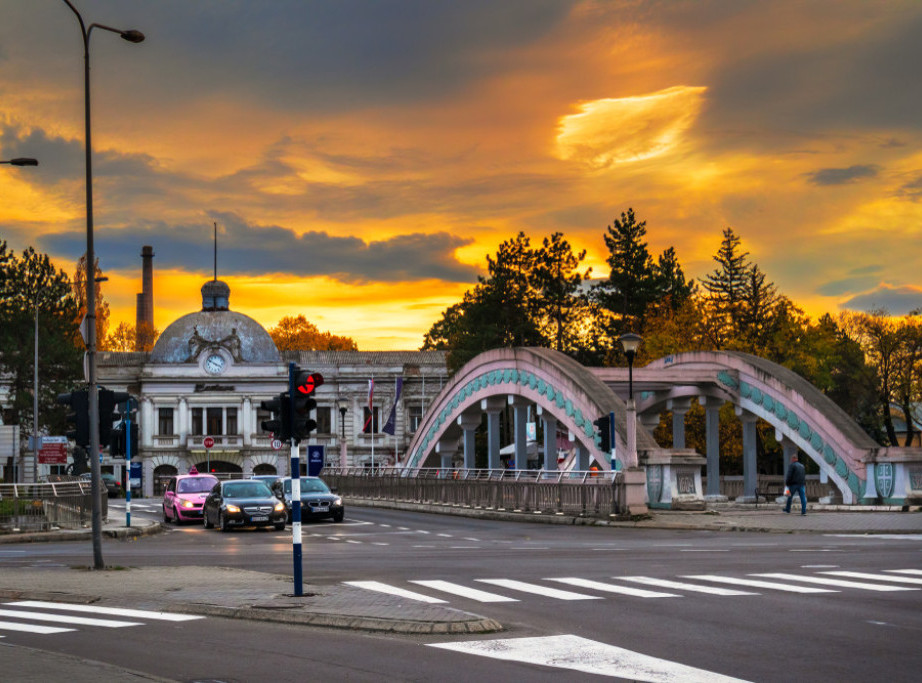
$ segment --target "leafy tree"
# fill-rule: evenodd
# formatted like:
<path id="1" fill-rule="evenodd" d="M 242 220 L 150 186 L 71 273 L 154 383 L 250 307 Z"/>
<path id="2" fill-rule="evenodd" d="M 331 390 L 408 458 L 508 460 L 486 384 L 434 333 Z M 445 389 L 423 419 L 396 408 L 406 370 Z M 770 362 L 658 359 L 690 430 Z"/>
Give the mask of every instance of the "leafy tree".
<path id="1" fill-rule="evenodd" d="M 123 352 L 141 351 L 150 352 L 160 332 L 147 323 L 141 323 L 140 333 L 130 324 L 123 321 L 119 323 L 115 330 L 107 336 L 100 348 L 101 350 Z"/>
<path id="2" fill-rule="evenodd" d="M 96 333 L 97 347 L 101 348 L 107 335 L 110 313 L 108 302 L 104 300 L 101 289 L 101 282 L 103 275 L 97 258 L 94 269 L 95 276 L 94 290 L 96 309 Z M 87 312 L 86 282 L 87 262 L 85 252 L 78 261 L 73 283 L 73 292 L 77 302 L 78 309 L 76 319 L 78 328 Z M 82 339 L 78 334 L 77 343 L 81 343 Z"/>
<path id="3" fill-rule="evenodd" d="M 55 269 L 47 255 L 37 253 L 30 247 L 19 256 L 8 250 L 5 242 L 0 241 L 0 372 L 8 378 L 9 404 L 4 420 L 24 427 L 24 432 L 30 433 L 33 420 L 35 323 L 37 310 L 39 349 L 39 429 L 46 428 L 53 432 L 63 428 L 63 410 L 56 405 L 56 394 L 72 389 L 82 375 L 81 366 L 82 348 L 75 347 L 74 340 L 77 335 L 77 308 L 70 281 L 65 273 Z"/>
<path id="4" fill-rule="evenodd" d="M 276 327 L 270 329 L 269 333 L 279 350 L 344 350 L 351 351 L 358 350 L 357 344 L 349 337 L 335 335 L 329 332 L 320 332 L 316 325 L 307 321 L 303 314 L 296 317 L 287 316 L 281 319 Z"/>

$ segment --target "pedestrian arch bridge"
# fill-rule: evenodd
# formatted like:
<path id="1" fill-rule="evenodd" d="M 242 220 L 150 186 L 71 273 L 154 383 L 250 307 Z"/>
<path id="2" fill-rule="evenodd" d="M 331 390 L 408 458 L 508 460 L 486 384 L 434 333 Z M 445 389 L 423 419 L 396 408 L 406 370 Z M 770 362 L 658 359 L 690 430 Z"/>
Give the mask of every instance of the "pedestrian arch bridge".
<path id="1" fill-rule="evenodd" d="M 424 467 L 474 466 L 475 433 L 486 418 L 488 468 L 501 468 L 500 412 L 512 407 L 512 467 L 528 468 L 528 431 L 529 411 L 540 418 L 543 428 L 541 469 L 557 470 L 561 440 L 571 454 L 559 467 L 615 469 L 642 474 L 648 504 L 666 508 L 686 497 L 701 497 L 702 465 L 707 478 L 706 497 L 719 500 L 719 409 L 729 400 L 743 425 L 743 501 L 754 501 L 757 484 L 756 457 L 756 422 L 761 419 L 770 424 L 783 447 L 785 463 L 798 451 L 818 463 L 822 477 L 836 487 L 844 503 L 902 503 L 922 494 L 922 448 L 880 448 L 848 415 L 808 381 L 786 368 L 750 354 L 726 351 L 694 352 L 671 355 L 634 370 L 631 383 L 637 412 L 630 410 L 628 368 L 589 368 L 550 348 L 493 349 L 474 358 L 456 373 L 427 410 L 401 464 L 412 472 Z M 694 397 L 705 408 L 706 457 L 685 448 L 685 418 Z M 614 459 L 600 448 L 601 440 L 594 423 L 599 417 L 614 413 L 615 423 Z M 667 447 L 656 444 L 651 431 L 659 422 L 662 411 L 673 412 L 673 443 Z"/>

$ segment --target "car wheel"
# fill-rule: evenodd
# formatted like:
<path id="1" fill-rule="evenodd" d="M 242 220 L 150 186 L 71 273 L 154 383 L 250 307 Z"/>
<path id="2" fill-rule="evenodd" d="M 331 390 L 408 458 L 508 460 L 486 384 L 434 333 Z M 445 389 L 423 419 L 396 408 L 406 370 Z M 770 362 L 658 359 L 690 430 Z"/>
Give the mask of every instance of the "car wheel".
<path id="1" fill-rule="evenodd" d="M 180 518 L 178 512 L 177 508 L 174 506 L 172 510 L 172 513 L 174 518 L 174 522 L 178 527 L 182 523 Z"/>
<path id="2" fill-rule="evenodd" d="M 344 518 L 344 512 L 340 512 L 333 515 L 333 521 L 337 523 L 342 522 Z"/>
<path id="3" fill-rule="evenodd" d="M 283 531 L 285 528 L 286 524 L 283 522 L 279 522 L 274 524 L 274 529 L 277 531 Z"/>
<path id="4" fill-rule="evenodd" d="M 218 516 L 218 520 L 217 524 L 222 532 L 227 532 L 230 530 L 230 526 L 224 516 L 224 512 L 219 512 Z"/>
<path id="5" fill-rule="evenodd" d="M 212 529 L 214 526 L 209 520 L 207 512 L 203 510 L 203 524 L 205 529 Z"/>

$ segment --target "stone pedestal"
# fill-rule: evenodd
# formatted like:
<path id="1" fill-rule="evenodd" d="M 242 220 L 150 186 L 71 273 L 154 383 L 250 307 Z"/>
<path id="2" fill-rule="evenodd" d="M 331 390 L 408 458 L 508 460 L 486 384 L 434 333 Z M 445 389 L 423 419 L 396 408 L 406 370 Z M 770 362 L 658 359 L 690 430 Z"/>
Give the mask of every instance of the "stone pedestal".
<path id="1" fill-rule="evenodd" d="M 628 515 L 636 515 L 645 514 L 649 512 L 646 502 L 646 473 L 643 467 L 626 468 L 623 472 L 625 487 L 625 510 Z"/>
<path id="2" fill-rule="evenodd" d="M 689 510 L 705 510 L 705 502 L 702 485 L 701 470 L 707 460 L 692 449 L 674 449 L 647 455 L 644 461 L 647 477 L 647 499 L 649 507 L 656 509 Z"/>
<path id="3" fill-rule="evenodd" d="M 922 449 L 901 447 L 881 448 L 874 461 L 867 464 L 867 480 L 862 503 L 894 505 L 922 505 Z"/>

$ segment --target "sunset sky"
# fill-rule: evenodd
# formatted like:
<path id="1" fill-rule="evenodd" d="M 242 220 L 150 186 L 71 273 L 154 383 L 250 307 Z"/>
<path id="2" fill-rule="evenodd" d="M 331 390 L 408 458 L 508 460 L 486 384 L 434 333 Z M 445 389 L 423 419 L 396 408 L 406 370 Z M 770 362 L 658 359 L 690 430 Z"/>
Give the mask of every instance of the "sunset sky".
<path id="1" fill-rule="evenodd" d="M 271 328 L 285 315 L 304 315 L 321 329 L 355 338 L 361 350 L 418 349 L 428 328 L 470 288 L 499 244 L 522 230 L 536 242 L 558 230 L 587 256 L 595 277 L 607 275 L 602 233 L 629 206 L 646 222 L 651 253 L 674 245 L 687 276 L 699 278 L 711 271 L 723 228 L 731 225 L 761 270 L 810 315 L 883 306 L 898 314 L 922 306 L 922 7 L 918 0 L 610 0 L 72 0 L 88 22 L 144 32 L 146 41 L 134 45 L 95 29 L 91 40 L 96 253 L 109 281 L 102 286 L 115 323 L 134 323 L 143 245 L 154 246 L 156 328 L 201 307 L 200 287 L 213 273 L 213 223 L 218 222 L 218 277 L 231 286 L 231 307 Z M 0 167 L 0 235 L 16 252 L 33 245 L 71 275 L 86 246 L 83 145 L 83 48 L 77 19 L 61 0 L 0 0 L 0 158 L 37 157 L 38 168 Z"/>

